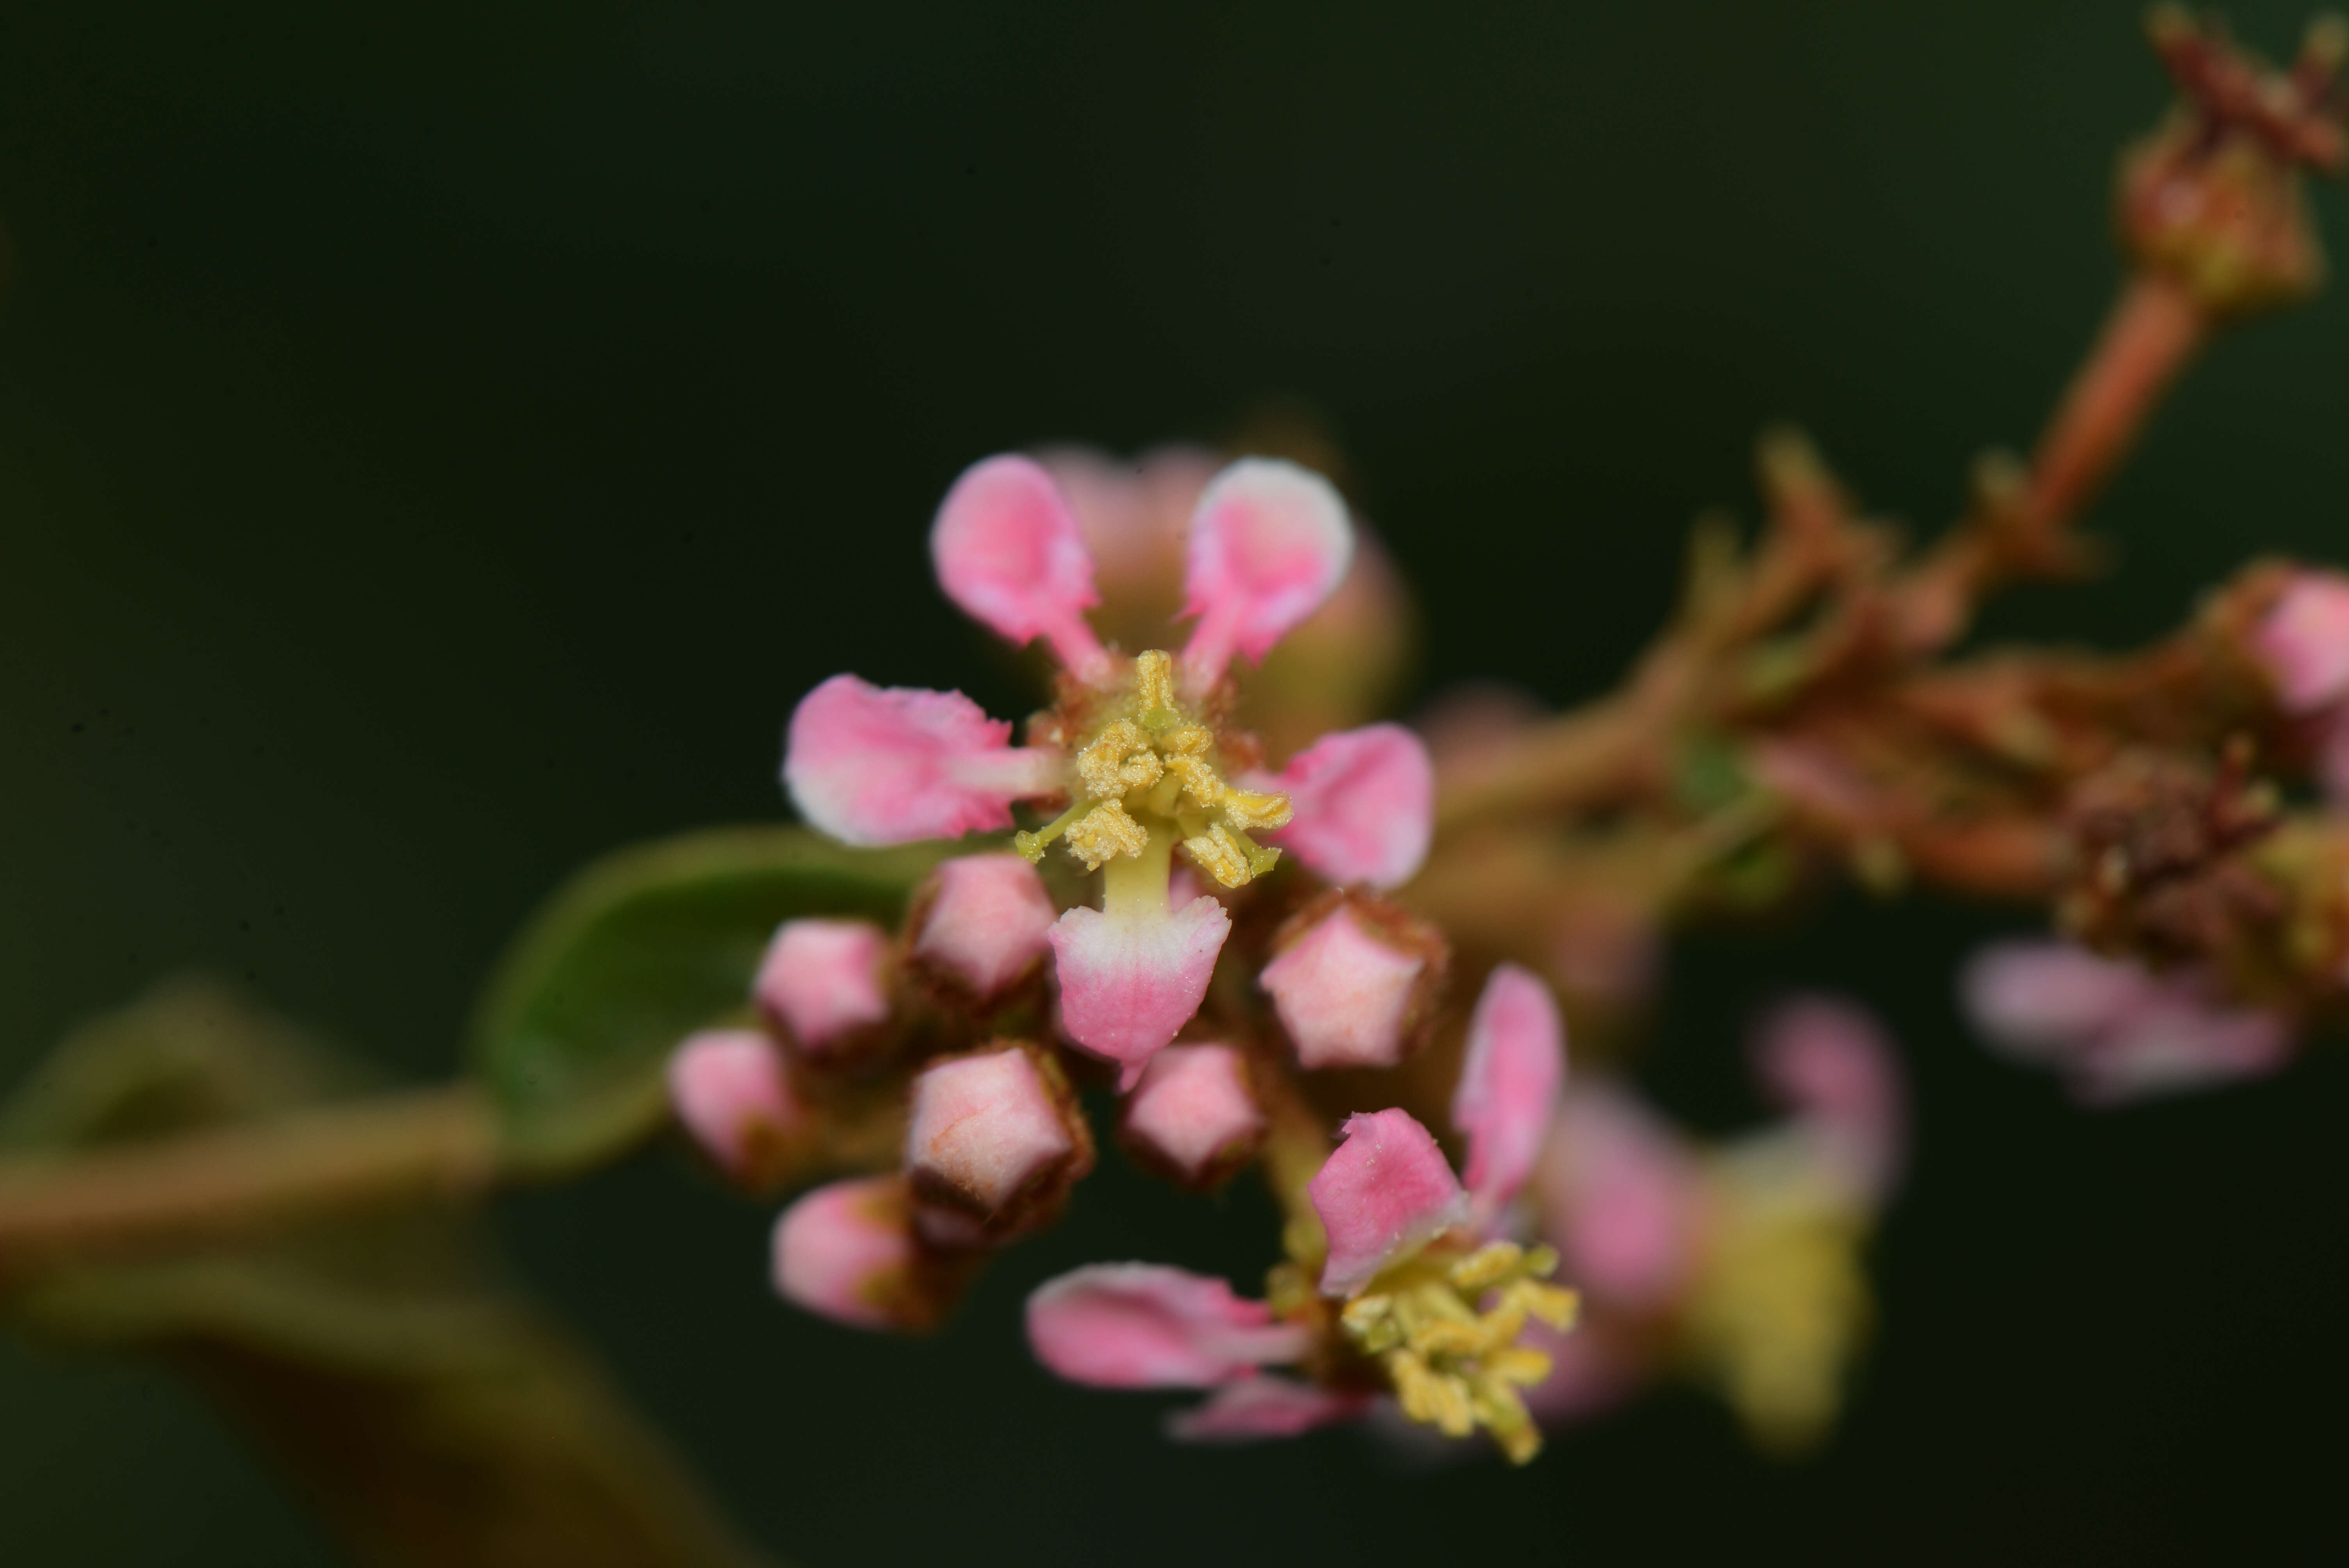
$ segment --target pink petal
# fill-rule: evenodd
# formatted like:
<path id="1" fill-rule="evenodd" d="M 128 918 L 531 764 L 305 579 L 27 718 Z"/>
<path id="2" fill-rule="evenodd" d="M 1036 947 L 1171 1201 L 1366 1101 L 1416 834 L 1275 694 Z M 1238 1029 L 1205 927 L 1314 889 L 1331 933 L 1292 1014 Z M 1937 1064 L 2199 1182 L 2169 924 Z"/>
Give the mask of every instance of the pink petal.
<path id="1" fill-rule="evenodd" d="M 903 1179 L 894 1175 L 834 1182 L 806 1193 L 782 1212 L 772 1235 L 772 1270 L 775 1287 L 784 1298 L 810 1311 L 849 1326 L 874 1329 L 919 1328 L 934 1321 L 937 1302 L 923 1284 L 920 1252 L 911 1228 L 909 1202 Z"/>
<path id="2" fill-rule="evenodd" d="M 1016 852 L 957 857 L 939 864 L 926 896 L 916 901 L 917 924 L 912 952 L 916 964 L 951 977 L 982 1002 L 996 996 L 1034 969 L 1046 953 L 1056 911 L 1034 867 Z"/>
<path id="3" fill-rule="evenodd" d="M 885 1023 L 892 1012 L 883 972 L 890 938 L 879 926 L 864 921 L 808 918 L 784 922 L 771 941 L 754 981 L 753 995 L 763 1013 L 795 1044 L 813 1057 L 835 1055 L 857 1043 L 853 1037 Z"/>
<path id="4" fill-rule="evenodd" d="M 777 1046 L 764 1032 L 751 1028 L 698 1032 L 680 1044 L 669 1058 L 667 1073 L 672 1104 L 680 1122 L 717 1164 L 736 1178 L 758 1182 L 771 1174 L 769 1168 L 809 1127 L 809 1113 L 793 1092 Z"/>
<path id="5" fill-rule="evenodd" d="M 2281 1069 L 2292 1058 L 2295 1031 L 2291 1019 L 2274 1012 L 2245 1007 L 2215 1006 L 2180 985 L 2134 1016 L 2111 1037 L 2081 1056 L 2066 1073 L 2070 1091 L 2083 1103 L 2102 1108 L 2268 1076 Z"/>
<path id="6" fill-rule="evenodd" d="M 1225 1384 L 1199 1406 L 1172 1414 L 1167 1420 L 1168 1435 L 1180 1441 L 1214 1442 L 1294 1437 L 1319 1427 L 1357 1418 L 1369 1412 L 1375 1401 L 1366 1393 L 1329 1389 L 1279 1376 L 1257 1375 Z"/>
<path id="7" fill-rule="evenodd" d="M 1103 1387 L 1205 1387 L 1248 1374 L 1259 1365 L 1297 1360 L 1311 1346 L 1312 1336 L 1301 1326 L 1276 1322 L 1266 1304 L 1237 1298 L 1224 1281 L 1159 1264 L 1119 1264 L 1084 1266 L 1044 1284 L 1030 1297 L 1025 1314 L 1029 1341 L 1040 1363 L 1065 1379 Z"/>
<path id="8" fill-rule="evenodd" d="M 1640 1103 L 1619 1089 L 1602 1086 L 1578 1089 L 1568 1097 L 1542 1163 L 1540 1183 L 1546 1232 L 1565 1256 L 1564 1280 L 1585 1290 L 1599 1305 L 1635 1314 L 1662 1309 L 1672 1302 L 1692 1273 L 1703 1211 L 1702 1177 L 1694 1157 L 1676 1135 Z"/>
<path id="9" fill-rule="evenodd" d="M 1309 1069 L 1340 1067 L 1389 1068 L 1401 1060 L 1412 1017 L 1413 999 L 1426 961 L 1416 954 L 1403 952 L 1380 939 L 1347 904 L 1340 903 L 1264 968 L 1258 981 L 1273 997 L 1276 1013 L 1295 1045 L 1299 1064 Z"/>
<path id="10" fill-rule="evenodd" d="M 2052 941 L 1994 942 L 1975 952 L 1961 974 L 1961 1005 L 1977 1029 L 2014 1054 L 2042 1058 L 2064 1053 L 2116 1027 L 2155 995 L 2158 983 L 2140 965 L 2104 958 L 2069 943 Z"/>
<path id="11" fill-rule="evenodd" d="M 1565 1027 L 1547 985 L 1527 970 L 1506 962 L 1494 969 L 1472 1016 L 1464 1062 L 1451 1109 L 1453 1123 L 1469 1140 L 1464 1177 L 1480 1218 L 1488 1223 L 1515 1196 L 1533 1171 L 1559 1107 L 1566 1076 Z"/>
<path id="12" fill-rule="evenodd" d="M 1058 1195 L 1086 1161 L 1090 1150 L 1072 1110 L 1048 1082 L 1027 1050 L 1016 1047 L 947 1059 L 926 1068 L 914 1081 L 905 1162 L 917 1198 L 999 1234 L 1020 1227 L 1030 1208 Z M 959 1227 L 949 1226 L 957 1242 L 968 1239 Z"/>
<path id="13" fill-rule="evenodd" d="M 1098 603 L 1092 560 L 1068 501 L 1049 472 L 1025 456 L 1001 455 L 978 463 L 960 475 L 940 508 L 930 537 L 934 563 L 944 592 L 965 612 L 1017 645 L 1044 636 L 1067 669 L 1089 681 L 1106 675 L 1110 662 L 1082 613 Z"/>
<path id="14" fill-rule="evenodd" d="M 1319 1288 L 1325 1295 L 1347 1297 L 1367 1284 L 1381 1269 L 1469 1218 L 1469 1201 L 1432 1135 L 1409 1113 L 1398 1108 L 1352 1116 L 1345 1125 L 1343 1140 L 1306 1188 L 1329 1237 L 1329 1256 Z"/>
<path id="15" fill-rule="evenodd" d="M 2253 634 L 2253 645 L 2275 683 L 2282 704 L 2291 713 L 2305 713 L 2328 706 L 2349 693 L 2349 578 L 2330 570 L 2297 572 Z"/>
<path id="16" fill-rule="evenodd" d="M 1149 1162 L 1189 1182 L 1203 1182 L 1227 1173 L 1254 1151 L 1265 1135 L 1268 1124 L 1249 1086 L 1246 1066 L 1238 1052 L 1225 1045 L 1167 1046 L 1152 1057 L 1123 1108 L 1121 1136 Z"/>
<path id="17" fill-rule="evenodd" d="M 1009 747 L 1010 724 L 988 718 L 978 707 L 957 692 L 875 687 L 850 674 L 826 679 L 802 699 L 790 722 L 783 777 L 793 803 L 809 824 L 842 841 L 859 846 L 889 845 L 1009 828 L 1010 800 L 1050 792 L 1059 788 L 1061 767 L 1057 752 Z"/>
<path id="18" fill-rule="evenodd" d="M 1290 823 L 1268 836 L 1329 882 L 1391 889 L 1411 880 L 1423 862 L 1432 839 L 1434 777 L 1427 748 L 1413 732 L 1397 724 L 1380 724 L 1324 736 L 1261 787 L 1288 793 L 1294 811 Z"/>
<path id="19" fill-rule="evenodd" d="M 1754 1036 L 1754 1055 L 1758 1074 L 1782 1105 L 1800 1115 L 1826 1140 L 1836 1161 L 1866 1194 L 1880 1200 L 1897 1182 L 1906 1154 L 1908 1115 L 1906 1088 L 1895 1049 L 1874 1017 L 1859 1007 L 1830 996 L 1798 996 L 1779 1004 L 1764 1018 Z"/>
<path id="20" fill-rule="evenodd" d="M 1297 465 L 1280 459 L 1244 459 L 1227 468 L 1206 488 L 1193 519 L 1186 551 L 1185 614 L 1200 618 L 1182 658 L 1185 686 L 1201 692 L 1220 679 L 1235 650 L 1257 661 L 1280 637 L 1319 606 L 1342 579 L 1351 558 L 1353 535 L 1345 504 L 1326 480 Z"/>
<path id="21" fill-rule="evenodd" d="M 1231 923 L 1220 903 L 1203 896 L 1175 910 L 1105 913 L 1081 907 L 1064 912 L 1050 934 L 1061 995 L 1061 1026 L 1071 1040 L 1094 1054 L 1124 1065 L 1129 1085 L 1147 1058 L 1169 1042 L 1197 1011 Z"/>

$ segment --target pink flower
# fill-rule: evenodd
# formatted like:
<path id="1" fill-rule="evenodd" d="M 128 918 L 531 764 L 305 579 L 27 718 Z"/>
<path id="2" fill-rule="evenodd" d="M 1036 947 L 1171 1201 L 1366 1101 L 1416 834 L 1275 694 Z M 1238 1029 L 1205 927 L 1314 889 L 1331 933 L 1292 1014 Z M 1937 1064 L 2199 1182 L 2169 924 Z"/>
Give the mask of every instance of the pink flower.
<path id="1" fill-rule="evenodd" d="M 1025 1313 L 1029 1340 L 1039 1360 L 1064 1379 L 1105 1387 L 1207 1387 L 1248 1375 L 1263 1365 L 1296 1361 L 1311 1347 L 1311 1333 L 1295 1325 L 1276 1323 L 1267 1305 L 1236 1297 L 1226 1282 L 1164 1266 L 1135 1263 L 1088 1265 L 1048 1282 L 1030 1297 Z"/>
<path id="2" fill-rule="evenodd" d="M 1054 1216 L 1070 1186 L 1092 1166 L 1091 1134 L 1048 1057 L 1015 1045 L 946 1059 L 925 1069 L 914 1082 L 905 1162 L 922 1212 L 916 1216 L 925 1235 L 941 1245 L 974 1245 L 1002 1241 Z"/>
<path id="3" fill-rule="evenodd" d="M 1229 1175 L 1256 1152 L 1268 1126 L 1250 1088 L 1244 1058 L 1228 1045 L 1170 1045 L 1152 1059 L 1133 1092 L 1124 1100 L 1120 1130 L 1122 1140 L 1142 1163 L 1186 1185 L 1208 1188 Z"/>
<path id="4" fill-rule="evenodd" d="M 935 1264 L 913 1230 L 911 1200 L 903 1177 L 893 1175 L 838 1181 L 806 1193 L 782 1212 L 773 1233 L 772 1274 L 778 1294 L 805 1309 L 849 1326 L 873 1329 L 919 1330 L 933 1326 L 951 1299 L 955 1283 L 950 1273 Z"/>
<path id="5" fill-rule="evenodd" d="M 1223 469 L 1198 498 L 1185 558 L 1185 613 L 1199 620 L 1179 659 L 1154 650 L 1129 658 L 1106 651 L 1085 614 L 1097 603 L 1092 557 L 1069 501 L 1048 470 L 1022 456 L 999 456 L 973 466 L 948 492 L 931 533 L 938 581 L 957 605 L 1015 643 L 1043 638 L 1069 673 L 1055 708 L 1030 723 L 1028 746 L 1012 747 L 1009 730 L 957 693 L 876 689 L 849 675 L 833 677 L 807 696 L 792 719 L 783 773 L 793 799 L 811 824 L 851 843 L 878 845 L 1009 828 L 1015 800 L 1067 800 L 1067 810 L 1018 844 L 1032 862 L 1056 841 L 1104 879 L 1102 908 L 1070 910 L 1050 934 L 1063 1027 L 1077 1045 L 1135 1070 L 1195 1014 L 1230 924 L 1218 903 L 1167 896 L 1174 850 L 1226 887 L 1238 887 L 1271 868 L 1278 854 L 1255 839 L 1290 821 L 1287 798 L 1227 782 L 1226 748 L 1243 763 L 1252 751 L 1222 727 L 1229 701 L 1216 696 L 1233 654 L 1257 658 L 1331 593 L 1350 562 L 1353 534 L 1344 506 L 1325 480 L 1289 463 L 1248 459 Z M 1382 829 L 1377 818 L 1412 804 L 1373 769 L 1376 799 L 1357 806 L 1330 797 L 1321 814 L 1353 835 L 1408 841 L 1410 827 Z M 916 959 L 993 975 L 1015 952 L 978 954 L 974 926 L 950 924 Z"/>
<path id="6" fill-rule="evenodd" d="M 1037 967 L 1049 949 L 1049 934 L 1058 914 L 1035 869 L 1019 855 L 1007 853 L 957 857 L 942 862 L 916 899 L 909 923 L 912 962 L 925 973 L 944 978 L 977 1000 L 986 1002 L 1010 989 Z"/>
<path id="7" fill-rule="evenodd" d="M 2276 685 L 2280 699 L 2286 711 L 2302 715 L 2332 705 L 2349 693 L 2349 577 L 2332 571 L 2303 570 L 2294 573 L 2253 634 L 2253 646 Z"/>
<path id="8" fill-rule="evenodd" d="M 678 1119 L 704 1151 L 730 1176 L 751 1185 L 763 1185 L 780 1172 L 779 1164 L 809 1130 L 809 1112 L 793 1091 L 774 1041 L 756 1029 L 723 1029 L 699 1032 L 680 1044 L 668 1060 L 667 1076 L 671 1100 Z"/>
<path id="9" fill-rule="evenodd" d="M 1388 906 L 1350 895 L 1310 904 L 1291 923 L 1296 932 L 1259 975 L 1259 984 L 1272 997 L 1276 1013 L 1296 1047 L 1299 1063 L 1308 1069 L 1345 1067 L 1379 1068 L 1396 1066 L 1414 1042 L 1442 975 L 1443 939 L 1431 929 Z"/>
<path id="10" fill-rule="evenodd" d="M 1433 835 L 1434 774 L 1427 748 L 1415 735 L 1397 724 L 1380 724 L 1324 736 L 1259 787 L 1287 793 L 1295 815 L 1271 839 L 1331 882 L 1390 889 L 1409 882 L 1423 863 Z"/>
<path id="11" fill-rule="evenodd" d="M 1796 1114 L 1823 1143 L 1835 1165 L 1864 1193 L 1878 1200 L 1896 1187 L 1905 1160 L 1908 1116 L 1905 1088 L 1890 1041 L 1870 1014 L 1846 1002 L 1824 995 L 1801 995 L 1786 999 L 1765 1015 L 1753 1039 L 1753 1055 L 1758 1077 L 1785 1108 Z"/>
<path id="12" fill-rule="evenodd" d="M 2099 1107 L 2271 1074 L 2287 1063 L 2293 1048 L 2292 1022 L 2279 1013 L 2226 1004 L 2216 997 L 2208 977 L 2194 971 L 2159 976 L 2133 964 L 2101 957 L 2069 944 L 2042 941 L 1992 944 L 1973 955 L 1961 977 L 1961 997 L 1976 1027 L 1996 1047 L 2019 1059 L 2057 1068 L 2076 1100 Z"/>
<path id="13" fill-rule="evenodd" d="M 888 1021 L 891 1007 L 883 973 L 890 952 L 887 934 L 867 921 L 800 918 L 782 923 L 772 940 L 754 980 L 754 996 L 767 1018 L 801 1049 L 816 1058 L 838 1056 L 860 1044 Z"/>

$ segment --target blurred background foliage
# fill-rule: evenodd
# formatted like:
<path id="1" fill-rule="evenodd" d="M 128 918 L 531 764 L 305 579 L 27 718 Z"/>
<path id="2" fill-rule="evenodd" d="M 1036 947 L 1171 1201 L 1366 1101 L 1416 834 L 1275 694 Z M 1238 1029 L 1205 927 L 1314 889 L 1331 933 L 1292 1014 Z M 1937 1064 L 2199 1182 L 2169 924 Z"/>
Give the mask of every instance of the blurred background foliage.
<path id="1" fill-rule="evenodd" d="M 2111 158 L 2167 98 L 2131 2 L 1621 5 L 567 5 L 131 7 L 90 0 L 0 18 L 0 1077 L 13 1082 L 74 1025 L 191 965 L 222 973 L 410 1080 L 450 1073 L 476 993 L 516 924 L 579 861 L 626 841 L 781 814 L 773 775 L 789 705 L 826 674 L 962 686 L 997 712 L 1023 709 L 1019 676 L 928 585 L 923 531 L 953 473 L 988 451 L 1067 438 L 1123 449 L 1226 429 L 1268 395 L 1305 398 L 1344 447 L 1360 499 L 1425 597 L 1429 653 L 1422 686 L 1501 674 L 1561 704 L 1604 690 L 1667 607 L 1688 518 L 1715 501 L 1751 508 L 1750 440 L 1769 418 L 1799 419 L 1868 502 L 1938 527 L 1981 445 L 2027 441 L 2109 299 Z M 2349 1291 L 2349 1066 L 2323 1052 L 2271 1084 L 2097 1118 L 1971 1045 L 1949 1006 L 1952 959 L 2012 914 L 1851 901 L 1802 931 L 1700 935 L 1676 953 L 1646 1083 L 1682 1116 L 1717 1130 L 1754 1116 L 1734 1047 L 1745 1008 L 1789 983 L 1847 985 L 1891 1016 L 1919 1079 L 1919 1166 L 1876 1256 L 1886 1325 L 1837 1439 L 1806 1464 L 1757 1460 L 1714 1405 L 1673 1392 L 1555 1445 L 1527 1475 L 1477 1463 L 1411 1479 L 1355 1434 L 1247 1451 L 1167 1449 L 1148 1404 L 1055 1385 L 1028 1363 L 1015 1324 L 1027 1288 L 1077 1261 L 1139 1255 L 1253 1276 L 1275 1245 L 1253 1192 L 1200 1206 L 1104 1165 L 1061 1230 L 1004 1258 L 936 1341 L 873 1341 L 785 1311 L 762 1285 L 765 1211 L 724 1195 L 667 1151 L 491 1212 L 528 1288 L 565 1319 L 753 1540 L 807 1562 L 1415 1561 L 1443 1550 L 1602 1561 L 1761 1546 L 1831 1562 L 2260 1558 L 2332 1529 Z M 2114 579 L 2002 605 L 1988 631 L 2126 643 L 2176 623 L 2199 588 L 2258 550 L 2344 556 L 2346 302 L 2340 294 L 2220 344 L 2093 520 L 2121 547 Z M 163 1367 L 0 1344 L 0 1562 L 63 1564 L 333 1562 L 327 1536 L 222 1420 Z M 2301 5 L 2235 5 L 2243 35 L 2288 53 Z"/>

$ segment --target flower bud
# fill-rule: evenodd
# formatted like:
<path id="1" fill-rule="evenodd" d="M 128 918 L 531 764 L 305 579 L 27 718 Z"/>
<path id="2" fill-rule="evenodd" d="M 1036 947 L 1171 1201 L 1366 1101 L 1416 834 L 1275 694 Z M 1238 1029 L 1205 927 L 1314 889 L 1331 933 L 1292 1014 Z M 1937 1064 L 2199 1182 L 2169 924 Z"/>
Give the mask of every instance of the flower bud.
<path id="1" fill-rule="evenodd" d="M 916 900 L 907 928 L 912 932 L 911 966 L 951 993 L 981 1003 L 992 1001 L 1037 972 L 1049 947 L 1049 934 L 1058 914 L 1034 867 L 1017 853 L 963 856 L 943 861 Z"/>
<path id="2" fill-rule="evenodd" d="M 920 1212 L 916 1217 L 923 1234 L 936 1245 L 967 1247 L 997 1243 L 1050 1222 L 1072 1184 L 1092 1167 L 1092 1136 L 1057 1066 L 1046 1056 L 1017 1043 L 997 1042 L 977 1053 L 940 1061 L 925 1069 L 914 1081 L 905 1162 Z"/>
<path id="3" fill-rule="evenodd" d="M 1356 893 L 1332 894 L 1309 904 L 1289 922 L 1277 944 L 1278 954 L 1258 976 L 1305 1068 L 1393 1067 L 1419 1043 L 1448 965 L 1448 950 L 1440 933 L 1388 903 Z"/>
<path id="4" fill-rule="evenodd" d="M 2331 571 L 2294 571 L 2251 636 L 2260 661 L 2274 683 L 2282 707 L 2291 713 L 2304 714 L 2332 706 L 2349 694 L 2349 577 Z"/>
<path id="5" fill-rule="evenodd" d="M 1266 1134 L 1267 1122 L 1249 1086 L 1246 1063 L 1240 1053 L 1226 1045 L 1170 1045 L 1153 1057 L 1133 1093 L 1125 1099 L 1120 1127 L 1120 1140 L 1137 1162 L 1181 1184 L 1203 1189 L 1217 1185 L 1252 1158 Z"/>
<path id="6" fill-rule="evenodd" d="M 776 931 L 752 987 L 758 1005 L 769 1022 L 812 1059 L 833 1062 L 859 1054 L 878 1041 L 890 1016 L 890 1003 L 884 975 L 890 939 L 876 924 L 856 920 L 802 919 L 786 922 Z"/>
<path id="7" fill-rule="evenodd" d="M 916 1233 L 911 1197 L 903 1176 L 892 1175 L 836 1181 L 804 1194 L 781 1213 L 772 1235 L 773 1285 L 786 1300 L 834 1321 L 862 1328 L 920 1331 L 933 1327 L 950 1307 L 968 1274 L 968 1264 L 929 1253 Z"/>
<path id="8" fill-rule="evenodd" d="M 755 1028 L 698 1032 L 681 1044 L 668 1059 L 667 1080 L 675 1113 L 700 1148 L 733 1179 L 753 1188 L 773 1186 L 787 1176 L 798 1147 L 811 1132 L 807 1110 L 792 1089 L 781 1053 L 767 1034 Z"/>

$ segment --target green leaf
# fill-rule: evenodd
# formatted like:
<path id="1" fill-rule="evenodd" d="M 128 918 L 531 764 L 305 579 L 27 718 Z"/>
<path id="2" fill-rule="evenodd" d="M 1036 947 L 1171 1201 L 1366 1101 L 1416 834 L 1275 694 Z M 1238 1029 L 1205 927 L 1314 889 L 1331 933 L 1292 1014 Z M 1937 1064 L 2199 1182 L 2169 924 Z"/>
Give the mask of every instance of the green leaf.
<path id="1" fill-rule="evenodd" d="M 863 916 L 895 925 L 914 886 L 941 860 L 970 845 L 934 843 L 883 851 L 852 850 L 796 827 L 712 830 L 620 851 L 588 867 L 555 894 L 519 938 L 487 990 L 473 1031 L 472 1062 L 501 1106 L 510 1166 L 524 1175 L 554 1176 L 599 1161 L 657 1130 L 668 1115 L 661 1069 L 671 1048 L 690 1031 L 745 1006 L 758 961 L 778 923 L 802 915 Z"/>

